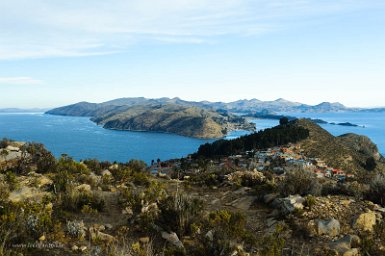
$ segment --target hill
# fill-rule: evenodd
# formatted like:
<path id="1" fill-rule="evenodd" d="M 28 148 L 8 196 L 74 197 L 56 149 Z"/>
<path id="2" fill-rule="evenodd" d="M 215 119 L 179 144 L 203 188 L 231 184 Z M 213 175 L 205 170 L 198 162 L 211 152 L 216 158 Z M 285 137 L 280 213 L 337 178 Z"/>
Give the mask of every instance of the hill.
<path id="1" fill-rule="evenodd" d="M 326 162 L 328 165 L 343 169 L 353 173 L 356 173 L 360 171 L 365 171 L 371 168 L 366 165 L 370 158 L 374 158 L 376 164 L 376 168 L 383 168 L 383 158 L 379 153 L 376 145 L 367 137 L 354 134 L 348 134 L 337 137 L 334 136 L 310 120 L 304 119 L 301 119 L 294 121 L 295 125 L 309 130 L 309 137 L 299 143 L 307 156 L 312 157 L 319 158 Z"/>
<path id="2" fill-rule="evenodd" d="M 153 101 L 143 104 L 143 100 L 139 99 L 129 102 L 123 99 L 100 104 L 82 103 L 60 108 L 47 112 L 49 114 L 71 115 L 80 116 L 91 116 L 91 120 L 107 129 L 125 130 L 132 131 L 148 131 L 173 133 L 185 136 L 200 138 L 219 138 L 224 136 L 229 132 L 235 129 L 255 130 L 255 126 L 242 118 L 226 114 L 221 114 L 217 112 L 196 107 L 186 106 L 174 104 L 160 105 Z M 124 103 L 129 105 L 119 105 Z"/>

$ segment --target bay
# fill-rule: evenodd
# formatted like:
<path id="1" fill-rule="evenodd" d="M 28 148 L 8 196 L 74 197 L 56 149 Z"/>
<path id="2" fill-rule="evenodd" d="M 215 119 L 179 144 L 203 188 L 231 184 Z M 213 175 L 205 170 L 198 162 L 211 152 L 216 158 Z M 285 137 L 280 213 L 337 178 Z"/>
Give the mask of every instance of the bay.
<path id="1" fill-rule="evenodd" d="M 0 138 L 8 138 L 19 141 L 23 141 L 43 143 L 57 158 L 62 154 L 67 154 L 77 160 L 92 158 L 111 161 L 126 162 L 132 159 L 138 159 L 143 160 L 148 163 L 159 158 L 162 160 L 185 157 L 187 155 L 196 151 L 200 145 L 215 140 L 198 139 L 165 133 L 120 131 L 105 129 L 97 125 L 85 117 L 76 117 L 48 115 L 41 113 L 20 113 L 4 114 L 0 114 Z"/>

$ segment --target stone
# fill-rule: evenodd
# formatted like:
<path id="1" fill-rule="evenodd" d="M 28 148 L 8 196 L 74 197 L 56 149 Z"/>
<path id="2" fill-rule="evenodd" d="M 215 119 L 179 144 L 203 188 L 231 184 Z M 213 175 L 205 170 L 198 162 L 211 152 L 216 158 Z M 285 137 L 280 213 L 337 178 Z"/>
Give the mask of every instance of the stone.
<path id="1" fill-rule="evenodd" d="M 87 247 L 83 245 L 83 247 L 82 245 L 79 249 L 79 251 L 84 252 L 87 250 Z"/>
<path id="2" fill-rule="evenodd" d="M 174 232 L 169 233 L 162 231 L 161 234 L 162 238 L 163 238 L 170 243 L 175 246 L 179 248 L 184 248 L 184 246 L 182 242 L 179 239 L 176 233 Z"/>
<path id="3" fill-rule="evenodd" d="M 359 215 L 354 224 L 354 227 L 361 230 L 371 232 L 373 232 L 373 229 L 376 223 L 376 216 L 375 212 L 369 210 L 368 212 L 363 213 Z"/>
<path id="4" fill-rule="evenodd" d="M 359 256 L 360 254 L 358 249 L 357 248 L 353 248 L 353 249 L 348 250 L 343 253 L 342 256 Z"/>
<path id="5" fill-rule="evenodd" d="M 330 243 L 330 248 L 336 251 L 341 255 L 346 255 L 344 254 L 352 250 L 352 248 L 354 248 L 359 247 L 359 246 L 361 242 L 360 238 L 356 235 L 347 235 L 342 238 L 333 242 Z M 354 255 L 356 254 L 351 254 Z"/>
<path id="6" fill-rule="evenodd" d="M 102 176 L 112 176 L 112 174 L 109 170 L 105 169 L 107 170 L 103 170 L 101 173 Z"/>
<path id="7" fill-rule="evenodd" d="M 74 251 L 78 251 L 79 249 L 80 248 L 76 245 L 74 245 L 70 248 Z"/>
<path id="8" fill-rule="evenodd" d="M 133 209 L 132 211 L 131 207 L 126 207 L 126 208 L 122 210 L 122 214 L 130 216 L 134 215 L 133 214 Z"/>
<path id="9" fill-rule="evenodd" d="M 107 243 L 111 243 L 115 241 L 115 237 L 114 237 L 111 235 L 102 232 L 99 230 L 104 230 L 104 227 L 104 226 L 100 225 L 102 226 L 96 227 L 90 227 L 89 230 L 89 235 L 92 241 L 93 240 L 99 240 Z M 102 227 L 103 227 L 103 228 L 99 228 Z"/>
<path id="10" fill-rule="evenodd" d="M 279 194 L 277 193 L 269 193 L 271 194 L 266 194 L 263 199 L 265 200 L 263 201 L 267 204 L 270 204 L 272 202 L 277 198 Z"/>
<path id="11" fill-rule="evenodd" d="M 339 235 L 340 233 L 340 222 L 337 220 L 333 218 L 329 220 L 318 220 L 317 223 L 317 231 L 318 235 L 326 235 L 330 237 L 334 237 Z"/>
<path id="12" fill-rule="evenodd" d="M 76 188 L 76 190 L 80 191 L 81 192 L 91 192 L 91 186 L 88 184 L 80 184 L 82 185 L 78 185 Z"/>
<path id="13" fill-rule="evenodd" d="M 277 198 L 273 201 L 272 205 L 277 208 L 280 209 L 283 214 L 289 214 L 296 210 L 305 208 L 304 207 L 303 204 L 305 201 L 306 200 L 302 197 L 298 195 L 291 195 L 285 198 Z"/>
<path id="14" fill-rule="evenodd" d="M 205 237 L 209 239 L 208 240 L 212 242 L 214 238 L 214 235 L 212 230 L 210 230 L 206 233 Z"/>
<path id="15" fill-rule="evenodd" d="M 139 238 L 139 242 L 143 243 L 144 244 L 148 244 L 150 242 L 150 238 L 147 236 L 145 237 L 143 237 Z"/>

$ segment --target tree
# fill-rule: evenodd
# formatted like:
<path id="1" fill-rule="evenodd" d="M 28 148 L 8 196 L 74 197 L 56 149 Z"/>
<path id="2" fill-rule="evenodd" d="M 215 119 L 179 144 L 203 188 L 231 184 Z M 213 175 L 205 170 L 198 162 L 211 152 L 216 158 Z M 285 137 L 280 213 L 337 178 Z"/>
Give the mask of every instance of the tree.
<path id="1" fill-rule="evenodd" d="M 280 125 L 287 125 L 289 123 L 289 119 L 287 117 L 284 117 L 280 118 L 280 122 L 279 120 Z"/>
<path id="2" fill-rule="evenodd" d="M 369 171 L 373 171 L 376 167 L 377 165 L 375 159 L 373 157 L 369 157 L 366 161 L 364 168 Z"/>

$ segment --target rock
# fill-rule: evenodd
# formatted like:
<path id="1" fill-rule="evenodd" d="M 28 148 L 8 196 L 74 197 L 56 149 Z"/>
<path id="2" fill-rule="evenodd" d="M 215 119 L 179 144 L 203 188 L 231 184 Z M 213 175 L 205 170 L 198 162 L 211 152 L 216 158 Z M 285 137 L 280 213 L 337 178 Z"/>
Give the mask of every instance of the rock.
<path id="1" fill-rule="evenodd" d="M 269 193 L 271 194 L 266 194 L 263 199 L 265 200 L 263 201 L 267 204 L 270 204 L 272 202 L 277 198 L 279 194 L 277 193 Z"/>
<path id="2" fill-rule="evenodd" d="M 18 202 L 28 200 L 39 202 L 41 202 L 44 197 L 50 195 L 50 193 L 41 191 L 39 189 L 32 187 L 33 188 L 24 186 L 19 189 L 11 192 L 9 195 L 9 200 L 13 202 Z"/>
<path id="3" fill-rule="evenodd" d="M 330 237 L 334 237 L 339 235 L 340 233 L 340 222 L 337 220 L 333 218 L 329 220 L 318 220 L 317 223 L 317 231 L 318 235 L 326 235 Z"/>
<path id="4" fill-rule="evenodd" d="M 87 249 L 87 247 L 83 245 L 83 247 L 82 245 L 79 249 L 80 252 L 85 252 Z"/>
<path id="5" fill-rule="evenodd" d="M 77 190 L 80 192 L 91 192 L 91 186 L 88 184 L 81 184 L 82 185 L 79 185 L 76 187 L 76 191 Z"/>
<path id="6" fill-rule="evenodd" d="M 157 212 L 159 211 L 157 203 L 153 203 L 149 204 L 145 206 L 142 207 L 141 212 L 142 213 L 153 212 Z"/>
<path id="7" fill-rule="evenodd" d="M 107 170 L 103 170 L 101 173 L 102 176 L 112 176 L 112 174 L 109 170 L 105 169 Z"/>
<path id="8" fill-rule="evenodd" d="M 360 254 L 358 249 L 357 248 L 353 248 L 353 249 L 348 250 L 343 253 L 342 256 L 359 256 Z"/>
<path id="9" fill-rule="evenodd" d="M 369 210 L 368 212 L 360 214 L 358 218 L 356 220 L 354 226 L 356 228 L 365 231 L 373 232 L 373 229 L 376 223 L 376 214 L 372 211 Z"/>
<path id="10" fill-rule="evenodd" d="M 333 242 L 330 243 L 330 248 L 336 251 L 341 255 L 357 255 L 355 254 L 350 254 L 348 253 L 353 253 L 352 248 L 355 248 L 359 246 L 361 242 L 360 238 L 358 236 L 354 235 L 347 235 L 342 238 Z"/>
<path id="11" fill-rule="evenodd" d="M 214 231 L 210 230 L 206 233 L 205 237 L 209 239 L 208 240 L 212 242 L 214 238 L 213 232 Z"/>
<path id="12" fill-rule="evenodd" d="M 80 248 L 76 245 L 74 245 L 70 248 L 74 251 L 78 251 L 79 249 Z"/>
<path id="13" fill-rule="evenodd" d="M 105 224 L 105 228 L 109 230 L 110 230 L 114 227 L 110 224 Z"/>
<path id="14" fill-rule="evenodd" d="M 306 200 L 302 197 L 298 195 L 291 195 L 285 198 L 278 198 L 273 201 L 273 206 L 279 209 L 280 209 L 283 214 L 287 214 L 291 213 L 295 210 L 298 209 L 302 209 L 304 208 L 303 204 L 305 201 Z"/>
<path id="15" fill-rule="evenodd" d="M 107 243 L 111 243 L 115 241 L 115 237 L 114 237 L 111 235 L 102 232 L 99 230 L 104 230 L 104 226 L 102 225 L 98 227 L 90 227 L 89 229 L 89 233 L 91 240 L 99 240 Z"/>
<path id="16" fill-rule="evenodd" d="M 36 183 L 38 188 L 44 187 L 45 186 L 53 184 L 53 181 L 45 176 L 41 176 L 41 177 L 36 178 Z"/>
<path id="17" fill-rule="evenodd" d="M 163 238 L 170 243 L 175 246 L 179 248 L 184 248 L 184 246 L 182 242 L 179 239 L 176 233 L 174 232 L 169 233 L 162 231 L 161 234 L 162 238 Z"/>
<path id="18" fill-rule="evenodd" d="M 139 242 L 143 243 L 144 244 L 148 244 L 150 242 L 150 238 L 148 237 L 141 237 L 140 239 L 139 237 Z"/>
<path id="19" fill-rule="evenodd" d="M 133 209 L 132 211 L 131 207 L 126 207 L 126 208 L 122 210 L 122 214 L 130 216 L 134 215 L 133 214 Z"/>

